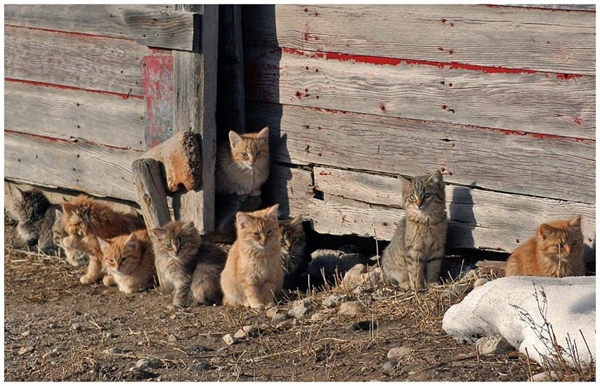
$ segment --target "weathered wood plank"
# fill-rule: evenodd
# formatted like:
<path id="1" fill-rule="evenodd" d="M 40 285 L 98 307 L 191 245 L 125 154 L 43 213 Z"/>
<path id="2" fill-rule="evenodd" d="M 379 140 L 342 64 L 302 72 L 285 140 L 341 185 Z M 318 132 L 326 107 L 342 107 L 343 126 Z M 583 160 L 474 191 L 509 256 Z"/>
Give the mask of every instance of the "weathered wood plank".
<path id="1" fill-rule="evenodd" d="M 201 137 L 202 167 L 202 184 L 200 189 L 188 191 L 178 198 L 179 206 L 175 210 L 176 216 L 181 220 L 193 220 L 196 226 L 202 234 L 212 231 L 215 226 L 215 188 L 216 128 L 215 114 L 216 108 L 218 35 L 218 5 L 177 5 L 177 9 L 182 9 L 197 12 L 203 14 L 203 23 L 201 35 L 202 54 L 178 51 L 173 53 L 174 59 L 174 89 L 175 97 L 174 128 L 175 132 L 190 130 L 199 133 Z"/>
<path id="2" fill-rule="evenodd" d="M 595 138 L 595 90 L 596 80 L 594 76 L 570 76 L 536 73 L 491 73 L 458 68 L 451 66 L 425 65 L 395 61 L 382 65 L 354 61 L 336 53 L 334 60 L 325 54 L 256 48 L 245 50 L 249 100 L 371 114 L 504 129 L 591 139 Z"/>
<path id="3" fill-rule="evenodd" d="M 219 30 L 218 77 L 217 126 L 220 131 L 218 135 L 219 139 L 227 139 L 227 133 L 231 130 L 241 133 L 245 133 L 245 98 L 244 75 L 244 63 L 241 14 L 242 10 L 242 5 L 219 5 Z"/>
<path id="4" fill-rule="evenodd" d="M 303 214 L 308 214 L 307 207 L 307 202 L 313 197 L 313 189 L 312 176 L 310 171 L 276 164 L 272 164 L 269 178 L 262 189 L 263 206 L 270 206 L 279 203 L 279 217 L 284 217 L 289 216 L 294 217 Z"/>
<path id="5" fill-rule="evenodd" d="M 137 197 L 137 201 L 140 206 L 147 227 L 150 233 L 152 229 L 163 226 L 171 220 L 169 208 L 167 202 L 167 197 L 165 187 L 165 180 L 162 174 L 159 162 L 153 159 L 146 158 L 137 160 L 132 163 L 132 173 L 134 178 Z"/>
<path id="6" fill-rule="evenodd" d="M 249 6 L 244 8 L 244 35 L 248 44 L 275 47 L 286 47 L 305 50 L 327 52 L 338 52 L 376 57 L 412 59 L 439 62 L 454 62 L 475 65 L 565 73 L 594 75 L 596 71 L 595 58 L 595 12 L 558 12 L 512 7 L 492 7 L 481 5 L 281 5 L 269 5 Z"/>
<path id="7" fill-rule="evenodd" d="M 5 26 L 5 78 L 24 80 L 68 86 L 91 90 L 98 90 L 128 95 L 143 96 L 141 67 L 140 63 L 143 57 L 151 55 L 150 49 L 130 41 L 44 31 Z"/>
<path id="8" fill-rule="evenodd" d="M 142 61 L 142 81 L 146 108 L 144 114 L 145 136 L 145 141 L 146 149 L 152 148 L 172 137 L 174 133 L 173 126 L 174 93 L 173 90 L 173 57 L 170 55 L 157 55 L 144 57 Z"/>
<path id="9" fill-rule="evenodd" d="M 532 232 L 543 222 L 563 218 L 569 218 L 581 213 L 583 217 L 583 226 L 587 244 L 591 245 L 595 239 L 595 204 L 585 204 L 573 202 L 538 198 L 500 193 L 458 186 L 446 185 L 446 206 L 450 219 L 465 226 L 488 229 L 503 230 L 505 239 L 501 240 L 501 248 L 508 250 L 507 246 L 517 245 L 516 239 L 523 240 L 527 234 Z M 375 175 L 325 167 L 314 167 L 315 188 L 323 192 L 326 200 L 332 195 L 368 204 L 375 204 L 403 208 L 402 193 L 403 180 L 391 176 Z M 493 245 L 493 239 L 479 241 L 489 247 Z M 461 244 L 469 244 L 468 239 Z"/>
<path id="10" fill-rule="evenodd" d="M 135 189 L 131 169 L 131 164 L 141 153 L 137 151 L 118 149 L 81 142 L 74 142 L 52 139 L 5 131 L 4 136 L 4 175 L 6 179 L 20 182 L 52 187 L 83 191 L 95 196 L 110 197 L 131 201 L 136 201 Z"/>
<path id="11" fill-rule="evenodd" d="M 5 5 L 5 25 L 27 27 L 51 30 L 135 40 L 138 44 L 153 47 L 193 51 L 194 19 L 200 16 L 189 12 L 174 12 L 169 6 L 153 5 L 88 5 L 78 4 L 62 5 L 54 4 L 32 5 Z"/>
<path id="12" fill-rule="evenodd" d="M 341 112 L 334 112 L 283 105 L 259 105 L 254 103 L 248 106 L 248 127 L 251 131 L 268 124 L 271 128 L 272 155 L 275 160 L 287 163 L 324 165 L 389 174 L 415 175 L 442 168 L 449 175 L 445 178 L 450 183 L 504 192 L 585 202 L 595 205 L 595 141 L 569 139 L 482 128 Z"/>
<path id="13" fill-rule="evenodd" d="M 4 128 L 8 130 L 67 140 L 76 139 L 117 147 L 144 150 L 144 101 L 140 98 L 124 98 L 120 96 L 54 87 L 47 87 L 20 82 L 4 81 Z"/>

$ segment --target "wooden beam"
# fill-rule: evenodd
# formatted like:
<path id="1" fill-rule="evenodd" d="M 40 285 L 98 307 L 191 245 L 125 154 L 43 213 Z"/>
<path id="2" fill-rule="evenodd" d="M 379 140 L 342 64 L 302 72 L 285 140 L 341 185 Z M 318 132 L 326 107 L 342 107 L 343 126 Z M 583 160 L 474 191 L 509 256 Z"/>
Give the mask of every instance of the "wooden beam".
<path id="1" fill-rule="evenodd" d="M 191 130 L 199 134 L 201 138 L 202 158 L 202 185 L 200 189 L 188 191 L 180 195 L 174 202 L 179 203 L 178 208 L 174 208 L 177 218 L 181 220 L 193 220 L 202 234 L 214 231 L 215 221 L 214 213 L 215 187 L 216 127 L 215 114 L 216 108 L 218 33 L 218 5 L 178 5 L 176 9 L 201 13 L 203 14 L 203 23 L 201 37 L 202 54 L 186 52 L 174 52 L 174 91 L 175 95 L 174 128 L 175 132 Z"/>
<path id="2" fill-rule="evenodd" d="M 248 109 L 248 129 L 269 125 L 273 159 L 277 161 L 295 164 L 315 164 L 394 175 L 417 175 L 440 168 L 444 168 L 449 183 L 502 192 L 583 202 L 595 205 L 595 141 L 573 139 L 484 128 L 343 112 L 282 105 L 261 105 L 252 103 Z"/>
<path id="3" fill-rule="evenodd" d="M 125 96 L 143 96 L 140 63 L 143 57 L 151 54 L 151 50 L 134 42 L 125 40 L 94 37 L 5 26 L 5 78 L 67 86 L 83 89 L 115 93 Z"/>
<path id="4" fill-rule="evenodd" d="M 166 49 L 193 51 L 194 34 L 198 28 L 199 24 L 198 14 L 187 12 L 175 12 L 170 5 L 89 5 L 76 4 L 66 5 L 38 5 L 28 4 L 26 5 L 6 5 L 5 10 L 5 25 L 25 27 L 92 35 L 134 40 L 141 45 Z"/>
<path id="5" fill-rule="evenodd" d="M 280 165 L 273 163 L 271 167 L 270 175 L 262 190 L 263 206 L 270 206 L 275 204 L 279 204 L 279 214 L 281 218 L 290 217 L 294 217 L 308 214 L 307 203 L 313 196 L 313 190 L 312 173 L 307 170 Z"/>
<path id="6" fill-rule="evenodd" d="M 132 172 L 135 182 L 136 191 L 138 204 L 140 205 L 145 222 L 149 232 L 155 228 L 163 226 L 171 220 L 169 209 L 167 203 L 167 197 L 165 187 L 165 179 L 161 171 L 160 162 L 149 158 L 136 160 L 132 164 Z"/>
<path id="7" fill-rule="evenodd" d="M 525 73 L 496 73 L 469 69 L 453 65 L 424 65 L 402 60 L 389 60 L 379 64 L 359 61 L 336 54 L 333 58 L 322 53 L 313 53 L 295 50 L 280 52 L 271 49 L 253 48 L 245 51 L 247 73 L 248 99 L 256 101 L 370 114 L 503 129 L 588 139 L 595 139 L 595 123 L 596 119 L 595 98 L 596 80 L 594 76 L 566 76 L 562 74 Z"/>
<path id="8" fill-rule="evenodd" d="M 5 130 L 34 134 L 40 136 L 69 140 L 79 139 L 95 143 L 117 147 L 144 150 L 144 101 L 140 98 L 130 98 L 107 94 L 88 92 L 81 90 L 31 84 L 26 82 L 4 81 L 4 126 Z"/>
<path id="9" fill-rule="evenodd" d="M 573 12 L 541 10 L 513 7 L 492 7 L 485 5 L 298 5 L 280 4 L 251 6 L 244 7 L 244 35 L 248 45 L 291 48 L 316 52 L 330 52 L 384 58 L 396 58 L 449 63 L 467 63 L 471 65 L 575 74 L 596 75 L 595 12 Z"/>
<path id="10" fill-rule="evenodd" d="M 146 150 L 163 142 L 172 137 L 174 133 L 173 126 L 174 93 L 173 90 L 173 57 L 170 53 L 166 55 L 153 55 L 142 58 L 142 81 L 146 108 L 144 113 L 145 135 L 144 133 Z"/>
<path id="11" fill-rule="evenodd" d="M 43 186 L 68 189 L 80 191 L 99 197 L 109 197 L 131 201 L 136 201 L 135 187 L 130 164 L 142 153 L 134 150 L 119 149 L 77 141 L 68 141 L 4 131 L 4 178 L 17 182 L 28 183 Z"/>

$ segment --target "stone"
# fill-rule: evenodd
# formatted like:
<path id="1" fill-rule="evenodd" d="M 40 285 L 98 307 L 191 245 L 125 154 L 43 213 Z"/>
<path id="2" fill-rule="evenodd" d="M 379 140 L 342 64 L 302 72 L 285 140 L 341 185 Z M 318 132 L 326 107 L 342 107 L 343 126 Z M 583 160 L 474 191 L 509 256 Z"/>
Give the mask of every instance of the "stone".
<path id="1" fill-rule="evenodd" d="M 270 319 L 272 319 L 279 311 L 277 305 L 266 310 L 266 317 Z"/>
<path id="2" fill-rule="evenodd" d="M 19 350 L 18 354 L 21 355 L 23 355 L 31 352 L 35 350 L 36 349 L 32 346 L 26 346 L 28 347 L 23 347 Z"/>
<path id="3" fill-rule="evenodd" d="M 335 307 L 341 303 L 348 300 L 348 295 L 342 294 L 333 294 L 328 297 L 322 302 L 322 305 L 327 308 L 331 308 Z"/>
<path id="4" fill-rule="evenodd" d="M 309 307 L 305 306 L 306 305 L 299 304 L 290 309 L 287 314 L 291 317 L 298 319 L 302 318 L 310 311 Z"/>
<path id="5" fill-rule="evenodd" d="M 171 333 L 168 337 L 168 342 L 176 342 L 178 340 L 176 336 L 172 334 Z"/>
<path id="6" fill-rule="evenodd" d="M 22 333 L 21 334 L 22 337 L 26 337 L 30 335 L 30 331 L 28 330 L 26 331 L 25 331 Z"/>
<path id="7" fill-rule="evenodd" d="M 258 332 L 258 328 L 255 326 L 244 326 L 244 327 L 238 330 L 234 335 L 235 338 L 239 339 L 249 337 L 256 336 Z"/>
<path id="8" fill-rule="evenodd" d="M 117 354 L 121 354 L 122 352 L 123 351 L 119 348 L 113 347 L 115 348 L 110 348 L 103 351 L 103 353 L 111 355 Z"/>
<path id="9" fill-rule="evenodd" d="M 231 346 L 232 345 L 236 343 L 237 343 L 237 339 L 233 336 L 235 335 L 228 333 L 230 334 L 225 334 L 223 337 L 223 339 L 227 345 Z"/>
<path id="10" fill-rule="evenodd" d="M 141 359 L 136 362 L 136 367 L 142 369 L 146 368 L 155 369 L 162 367 L 162 361 L 156 358 L 151 357 L 147 357 Z"/>
<path id="11" fill-rule="evenodd" d="M 531 377 L 531 381 L 534 382 L 547 382 L 555 380 L 559 380 L 555 372 L 551 371 L 550 373 L 544 372 L 536 374 Z"/>
<path id="12" fill-rule="evenodd" d="M 412 350 L 406 347 L 397 347 L 389 350 L 387 354 L 387 358 L 393 360 L 397 360 L 408 357 L 412 354 Z"/>
<path id="13" fill-rule="evenodd" d="M 189 366 L 188 369 L 190 371 L 202 371 L 207 370 L 211 367 L 210 366 L 207 362 L 198 362 L 200 363 L 195 363 Z"/>
<path id="14" fill-rule="evenodd" d="M 275 326 L 276 329 L 285 329 L 291 327 L 294 323 L 295 319 L 287 319 L 282 321 Z"/>
<path id="15" fill-rule="evenodd" d="M 383 366 L 383 370 L 386 371 L 390 371 L 397 367 L 398 363 L 397 361 L 393 360 L 386 362 Z"/>
<path id="16" fill-rule="evenodd" d="M 364 284 L 369 286 L 372 287 L 376 287 L 383 283 L 383 275 L 382 271 L 380 267 L 376 267 L 372 269 L 368 271 L 368 272 L 365 276 Z"/>
<path id="17" fill-rule="evenodd" d="M 288 315 L 283 313 L 278 313 L 273 316 L 272 321 L 271 319 L 272 324 L 276 325 L 288 319 Z"/>
<path id="18" fill-rule="evenodd" d="M 367 273 L 367 266 L 363 264 L 357 264 L 346 272 L 342 280 L 341 286 L 344 288 L 350 289 L 362 284 L 366 278 L 362 275 Z"/>
<path id="19" fill-rule="evenodd" d="M 476 348 L 478 352 L 482 355 L 502 355 L 510 352 L 514 350 L 512 346 L 504 337 L 500 336 L 491 336 L 489 337 L 483 337 L 479 339 L 476 343 Z"/>
<path id="20" fill-rule="evenodd" d="M 118 335 L 112 332 L 107 332 L 106 335 L 106 337 L 110 339 L 110 338 L 114 338 L 118 337 Z"/>
<path id="21" fill-rule="evenodd" d="M 339 312 L 338 310 L 339 315 L 351 316 L 355 316 L 361 313 L 365 310 L 365 308 L 360 302 L 356 301 L 351 301 L 349 302 L 345 302 L 340 305 Z"/>
<path id="22" fill-rule="evenodd" d="M 83 328 L 82 327 L 80 323 L 73 323 L 72 325 L 72 329 L 77 330 L 75 331 L 79 331 Z"/>
<path id="23" fill-rule="evenodd" d="M 479 278 L 473 283 L 473 287 L 476 288 L 482 286 L 488 282 L 489 282 L 489 280 L 485 278 Z"/>

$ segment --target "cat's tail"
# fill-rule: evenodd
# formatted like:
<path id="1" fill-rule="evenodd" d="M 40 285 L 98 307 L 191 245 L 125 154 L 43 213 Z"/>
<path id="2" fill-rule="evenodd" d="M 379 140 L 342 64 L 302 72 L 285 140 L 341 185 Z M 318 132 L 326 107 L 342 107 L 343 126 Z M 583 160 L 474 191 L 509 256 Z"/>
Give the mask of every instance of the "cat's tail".
<path id="1" fill-rule="evenodd" d="M 484 260 L 476 262 L 476 266 L 481 274 L 497 277 L 505 277 L 505 270 L 506 262 L 501 261 Z"/>

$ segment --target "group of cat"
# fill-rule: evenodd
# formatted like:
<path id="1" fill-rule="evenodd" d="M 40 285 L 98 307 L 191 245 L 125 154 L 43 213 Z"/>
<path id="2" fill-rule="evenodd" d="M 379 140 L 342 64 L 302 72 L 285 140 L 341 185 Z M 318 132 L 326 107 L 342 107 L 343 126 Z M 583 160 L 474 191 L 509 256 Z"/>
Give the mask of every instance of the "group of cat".
<path id="1" fill-rule="evenodd" d="M 123 292 L 129 293 L 146 290 L 154 285 L 157 277 L 160 290 L 173 293 L 172 306 L 181 307 L 188 305 L 190 296 L 199 304 L 242 305 L 258 309 L 274 304 L 277 295 L 296 274 L 304 259 L 305 238 L 301 218 L 278 220 L 278 204 L 251 212 L 237 211 L 235 219 L 236 239 L 227 255 L 219 246 L 203 241 L 193 222 L 172 221 L 161 227 L 148 231 L 142 218 L 114 210 L 105 204 L 83 195 L 61 205 L 51 204 L 39 189 L 23 192 L 12 213 L 18 222 L 17 231 L 24 241 L 36 240 L 41 249 L 46 251 L 55 245 L 63 249 L 70 264 L 79 265 L 86 256 L 89 260 L 86 274 L 79 279 L 84 285 L 102 281 L 106 286 L 115 285 Z M 385 280 L 404 289 L 420 289 L 439 280 L 445 249 L 448 221 L 445 206 L 445 187 L 442 174 L 438 170 L 430 175 L 405 178 L 402 194 L 405 212 L 388 247 L 383 252 L 381 264 Z M 581 227 L 581 216 L 572 219 L 554 221 L 541 225 L 534 236 L 515 250 L 506 263 L 504 275 L 519 275 L 560 277 L 586 274 Z M 257 133 L 240 134 L 230 131 L 229 142 L 219 147 L 216 172 L 217 194 L 260 196 L 262 186 L 268 178 L 270 166 L 269 143 L 269 129 L 266 127 Z"/>

